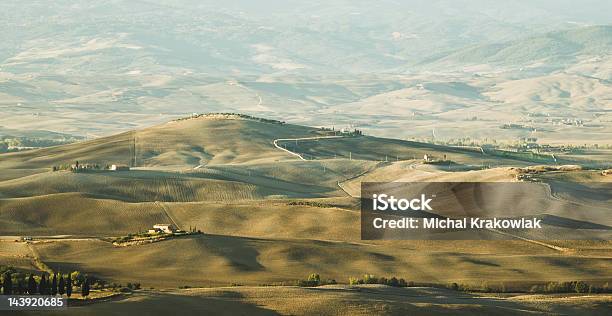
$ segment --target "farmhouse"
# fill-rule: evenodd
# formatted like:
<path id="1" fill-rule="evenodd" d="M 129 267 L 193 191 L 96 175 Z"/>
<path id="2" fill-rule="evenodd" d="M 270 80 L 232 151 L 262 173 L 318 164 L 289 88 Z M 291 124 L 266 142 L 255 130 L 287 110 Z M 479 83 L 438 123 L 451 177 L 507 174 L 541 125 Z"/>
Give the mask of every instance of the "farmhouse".
<path id="1" fill-rule="evenodd" d="M 129 171 L 131 167 L 123 165 L 118 165 L 114 164 L 112 165 L 111 165 L 109 169 L 112 171 Z"/>
<path id="2" fill-rule="evenodd" d="M 425 154 L 423 158 L 424 162 L 433 162 L 437 160 L 437 158 L 432 155 L 428 154 Z"/>
<path id="3" fill-rule="evenodd" d="M 161 232 L 166 233 L 173 233 L 177 230 L 170 224 L 155 224 L 153 227 L 153 229 L 150 229 L 149 228 L 148 233 L 157 233 Z"/>

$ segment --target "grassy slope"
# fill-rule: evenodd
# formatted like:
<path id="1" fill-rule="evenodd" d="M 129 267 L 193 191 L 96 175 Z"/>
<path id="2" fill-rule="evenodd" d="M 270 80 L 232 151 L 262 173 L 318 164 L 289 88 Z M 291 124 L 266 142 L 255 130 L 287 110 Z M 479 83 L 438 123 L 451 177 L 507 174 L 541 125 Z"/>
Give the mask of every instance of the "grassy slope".
<path id="1" fill-rule="evenodd" d="M 201 118 L 168 123 L 144 129 L 73 144 L 22 152 L 0 155 L 0 169 L 21 169 L 50 168 L 54 165 L 73 163 L 77 161 L 103 164 L 124 164 L 140 166 L 178 165 L 194 167 L 200 164 L 234 163 L 259 161 L 271 161 L 288 157 L 272 146 L 272 141 L 277 138 L 309 136 L 315 129 L 290 124 L 280 125 L 249 120 Z"/>
<path id="2" fill-rule="evenodd" d="M 444 172 L 442 167 L 417 165 L 412 161 L 378 164 L 372 161 L 338 159 L 319 161 L 301 161 L 271 146 L 273 138 L 310 136 L 312 128 L 237 120 L 194 119 L 162 125 L 137 132 L 136 138 L 127 134 L 67 146 L 1 156 L 0 169 L 27 168 L 45 168 L 50 164 L 77 160 L 103 163 L 111 159 L 128 164 L 135 153 L 137 165 L 178 168 L 184 172 L 142 170 L 114 173 L 43 173 L 0 182 L 0 229 L 6 234 L 18 234 L 25 229 L 36 234 L 122 234 L 168 219 L 160 206 L 152 201 L 180 201 L 162 204 L 183 229 L 195 225 L 208 235 L 183 238 L 135 247 L 116 248 L 102 241 L 58 241 L 33 244 L 50 267 L 64 271 L 78 269 L 121 282 L 140 282 L 145 286 L 164 287 L 222 285 L 233 283 L 255 284 L 292 280 L 314 272 L 346 282 L 348 277 L 369 273 L 380 275 L 394 275 L 417 281 L 479 283 L 483 280 L 529 282 L 536 280 L 610 280 L 609 241 L 594 245 L 578 242 L 565 245 L 575 251 L 562 253 L 524 241 L 397 241 L 363 242 L 359 240 L 358 215 L 349 199 L 338 189 L 338 180 L 350 192 L 357 190 L 360 181 L 470 180 L 509 181 L 515 176 L 508 168 L 467 172 Z M 380 160 L 382 154 L 422 155 L 425 151 L 439 156 L 445 152 L 454 160 L 467 164 L 480 164 L 483 158 L 480 153 L 400 141 L 364 137 L 313 142 L 312 152 L 324 157 L 334 150 L 352 150 L 357 158 Z M 291 206 L 279 195 L 304 198 L 329 204 L 340 203 L 343 208 L 329 207 Z M 3 256 L 1 262 L 11 262 L 14 258 Z M 198 164 L 207 164 L 198 170 L 191 169 Z M 237 192 L 243 201 L 233 201 Z M 276 200 L 261 200 L 274 196 Z M 135 139 L 136 151 L 131 150 Z"/>
<path id="3" fill-rule="evenodd" d="M 65 193 L 25 198 L 0 200 L 0 235 L 20 235 L 24 234 L 35 235 L 60 235 L 64 234 L 92 236 L 116 236 L 146 229 L 156 223 L 170 222 L 162 208 L 154 203 L 129 203 L 108 199 L 100 199 L 77 193 Z"/>
<path id="4" fill-rule="evenodd" d="M 243 163 L 266 163 L 295 158 L 273 147 L 273 139 L 316 136 L 319 132 L 312 128 L 288 124 L 275 124 L 249 120 L 204 118 L 199 118 L 172 122 L 144 129 L 83 142 L 23 152 L 0 154 L 0 170 L 13 170 L 13 178 L 50 168 L 55 165 L 70 164 L 79 161 L 83 163 L 97 163 L 103 166 L 107 164 L 126 164 L 140 167 L 144 166 L 153 167 L 157 166 L 191 168 L 200 165 L 236 164 Z M 448 158 L 461 163 L 474 164 L 500 162 L 498 158 L 484 156 L 475 151 L 420 143 L 366 136 L 353 138 L 331 139 L 316 141 L 301 141 L 296 149 L 320 158 L 333 157 L 335 152 L 340 157 L 348 156 L 349 150 L 354 154 L 353 159 L 372 160 L 382 160 L 387 156 L 389 160 L 420 158 L 426 153 L 441 156 L 447 154 Z M 512 160 L 502 160 L 501 163 L 519 163 Z M 21 174 L 14 170 L 23 170 Z M 292 143 L 287 143 L 289 149 Z"/>
<path id="5" fill-rule="evenodd" d="M 330 286 L 319 288 L 270 287 L 229 287 L 213 289 L 192 289 L 161 292 L 151 291 L 141 292 L 121 301 L 96 304 L 86 307 L 74 307 L 60 313 L 48 312 L 31 313 L 45 315 L 79 315 L 86 312 L 91 315 L 148 313 L 163 314 L 173 313 L 179 310 L 184 315 L 201 315 L 205 314 L 226 315 L 403 315 L 411 314 L 428 315 L 452 314 L 457 315 L 514 315 L 524 313 L 555 313 L 568 315 L 605 314 L 612 298 L 608 296 L 515 296 L 503 298 L 480 296 L 430 288 L 408 288 L 402 289 L 368 285 L 352 288 Z"/>
<path id="6" fill-rule="evenodd" d="M 481 153 L 477 148 L 460 148 L 395 139 L 366 136 L 352 137 L 312 140 L 302 140 L 296 143 L 291 141 L 279 142 L 289 150 L 303 154 L 307 159 L 320 158 L 332 158 L 336 157 L 378 161 L 389 161 L 422 159 L 425 154 L 441 159 L 446 158 L 456 163 L 466 165 L 483 165 L 498 166 L 521 165 L 529 164 L 529 161 L 498 157 Z"/>
<path id="7" fill-rule="evenodd" d="M 255 285 L 265 283 L 289 281 L 316 271 L 325 277 L 346 282 L 350 276 L 358 276 L 368 272 L 377 275 L 394 275 L 415 281 L 444 283 L 451 282 L 478 284 L 485 280 L 491 283 L 502 282 L 522 282 L 568 280 L 604 281 L 612 278 L 608 271 L 609 261 L 608 257 L 565 254 L 543 247 L 519 241 L 392 241 L 372 243 L 326 241 L 306 239 L 262 238 L 215 235 L 194 236 L 134 247 L 117 248 L 107 243 L 99 241 L 64 241 L 34 244 L 44 262 L 53 268 L 65 271 L 73 269 L 85 270 L 109 279 L 121 282 L 140 281 L 145 286 L 165 287 L 192 286 L 217 286 L 235 283 Z"/>

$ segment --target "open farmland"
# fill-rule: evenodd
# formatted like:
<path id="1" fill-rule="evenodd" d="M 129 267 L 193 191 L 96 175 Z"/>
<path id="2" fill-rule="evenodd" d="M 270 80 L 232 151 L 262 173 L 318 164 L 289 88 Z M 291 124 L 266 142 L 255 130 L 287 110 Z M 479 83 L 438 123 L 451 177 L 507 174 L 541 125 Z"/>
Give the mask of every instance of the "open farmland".
<path id="1" fill-rule="evenodd" d="M 507 284 L 528 284 L 534 281 L 579 280 L 600 282 L 611 279 L 606 269 L 611 261 L 607 256 L 563 253 L 540 246 L 519 241 L 479 241 L 381 242 L 373 243 L 329 241 L 314 239 L 240 237 L 228 235 L 209 234 L 205 236 L 184 238 L 133 247 L 115 247 L 104 241 L 70 241 L 38 242 L 34 244 L 43 261 L 53 269 L 68 271 L 77 267 L 113 281 L 130 282 L 137 280 L 149 280 L 142 285 L 160 288 L 174 288 L 186 285 L 200 287 L 238 284 L 253 285 L 292 281 L 309 274 L 314 268 L 324 277 L 344 282 L 350 277 L 370 273 L 376 275 L 395 275 L 405 277 L 416 282 L 444 283 L 453 282 L 478 285 L 485 279 L 492 285 Z M 141 267 L 135 270 L 129 268 L 134 266 Z"/>
<path id="2" fill-rule="evenodd" d="M 294 313 L 292 307 L 261 302 L 272 291 L 282 296 L 310 295 L 307 289 L 275 286 L 268 291 L 258 285 L 291 284 L 313 272 L 343 284 L 366 273 L 381 276 L 396 276 L 421 284 L 448 284 L 454 282 L 478 287 L 485 281 L 493 287 L 512 287 L 523 290 L 534 283 L 580 280 L 598 285 L 611 281 L 612 245 L 609 241 L 563 241 L 569 232 L 602 237 L 609 232 L 607 196 L 597 193 L 608 180 L 600 171 L 577 168 L 548 169 L 523 159 L 502 158 L 477 150 L 353 135 L 326 138 L 330 131 L 234 116 L 214 115 L 175 121 L 146 129 L 69 145 L 0 155 L 0 170 L 12 171 L 0 182 L 0 233 L 6 237 L 0 244 L 0 263 L 25 271 L 48 269 L 56 271 L 85 271 L 112 283 L 140 282 L 144 288 L 156 288 L 112 301 L 92 305 L 95 314 L 119 302 L 128 310 L 143 302 L 151 306 L 176 300 L 197 306 L 198 302 L 214 301 L 221 306 L 226 303 L 211 289 L 175 290 L 179 287 L 212 287 L 246 285 L 229 291 L 241 295 L 237 311 L 271 311 Z M 360 230 L 359 195 L 362 181 L 414 182 L 518 182 L 529 165 L 538 184 L 523 196 L 551 195 L 541 206 L 548 213 L 536 213 L 554 225 L 546 233 L 560 240 L 536 241 L 540 236 L 525 235 L 510 237 L 487 231 L 490 240 L 436 241 L 361 241 Z M 505 303 L 505 311 L 520 309 L 571 311 L 573 307 L 588 304 L 597 311 L 609 300 L 601 295 L 595 299 L 571 298 L 555 309 L 543 302 L 557 302 L 551 297 L 506 297 L 494 303 L 479 296 L 461 297 L 462 293 L 445 294 L 467 304 L 415 300 L 413 305 L 396 302 L 380 305 L 379 299 L 407 296 L 413 298 L 438 290 L 410 288 L 403 292 L 385 288 L 359 289 L 341 287 L 335 290 L 321 288 L 319 296 L 333 307 L 314 305 L 313 310 L 337 315 L 348 309 L 379 310 L 381 314 L 399 313 L 427 306 L 447 310 L 496 312 Z M 111 244 L 111 238 L 144 231 L 158 223 L 170 223 L 184 230 L 199 229 L 202 233 L 124 247 Z M 53 166 L 78 161 L 82 163 L 127 164 L 131 171 L 89 170 L 75 172 L 66 170 L 52 171 Z M 451 164 L 429 164 L 422 160 L 424 154 L 452 160 Z M 519 216 L 523 209 L 519 202 L 499 211 Z M 31 242 L 17 240 L 24 232 L 35 238 Z M 359 298 L 369 302 L 358 306 L 351 302 Z M 289 140 L 275 143 L 281 137 Z M 309 298 L 298 304 L 309 304 Z"/>

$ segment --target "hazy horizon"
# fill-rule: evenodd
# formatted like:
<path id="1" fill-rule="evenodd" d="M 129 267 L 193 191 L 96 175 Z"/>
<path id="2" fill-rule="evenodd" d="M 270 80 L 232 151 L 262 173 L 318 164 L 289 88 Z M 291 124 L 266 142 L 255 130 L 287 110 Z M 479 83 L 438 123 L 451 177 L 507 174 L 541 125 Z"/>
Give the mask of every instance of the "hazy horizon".
<path id="1" fill-rule="evenodd" d="M 604 96 L 610 93 L 610 30 L 612 3 L 605 1 L 439 1 L 293 1 L 247 1 L 55 1 L 5 1 L 0 4 L 2 42 L 0 46 L 0 106 L 5 114 L 0 120 L 0 136 L 25 136 L 50 132 L 92 138 L 160 123 L 195 112 L 239 112 L 315 126 L 357 126 L 374 135 L 423 139 L 435 129 L 440 138 L 492 136 L 482 131 L 493 128 L 493 124 L 479 124 L 472 133 L 454 129 L 447 120 L 486 116 L 498 125 L 523 122 L 531 114 L 560 114 L 560 119 L 590 119 L 589 112 L 600 111 L 603 116 L 594 125 L 606 120 L 611 105 Z M 502 131 L 501 138 L 509 142 L 525 134 Z M 571 143 L 585 142 L 580 131 L 569 131 Z M 408 123 L 414 128 L 407 131 L 403 125 Z M 593 139 L 604 141 L 604 134 Z M 535 87 L 532 81 L 543 82 Z"/>

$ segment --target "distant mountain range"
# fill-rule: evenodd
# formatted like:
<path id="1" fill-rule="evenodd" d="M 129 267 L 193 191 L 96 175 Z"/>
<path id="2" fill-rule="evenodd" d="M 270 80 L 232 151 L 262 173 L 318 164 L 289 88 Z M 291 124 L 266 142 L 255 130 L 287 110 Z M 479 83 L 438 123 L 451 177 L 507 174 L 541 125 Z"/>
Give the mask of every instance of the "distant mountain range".
<path id="1" fill-rule="evenodd" d="M 495 3 L 480 0 L 450 1 L 446 0 L 378 1 L 374 5 L 369 1 L 258 1 L 256 5 L 247 0 L 219 1 L 111 1 L 107 2 L 59 1 L 51 4 L 46 1 L 4 1 L 0 6 L 3 17 L 0 48 L 0 67 L 5 71 L 20 73 L 36 70 L 40 74 L 100 73 L 106 74 L 146 68 L 148 72 L 159 73 L 191 71 L 220 76 L 271 73 L 299 73 L 303 74 L 375 72 L 392 70 L 403 65 L 441 59 L 429 57 L 440 52 L 458 52 L 448 58 L 459 61 L 477 61 L 484 57 L 497 61 L 510 57 L 509 63 L 536 56 L 549 53 L 562 54 L 578 49 L 574 44 L 609 35 L 609 28 L 572 31 L 579 26 L 612 23 L 600 13 L 612 10 L 612 5 L 605 1 L 592 0 L 581 2 L 579 10 L 562 10 L 564 5 L 552 0 L 500 2 Z M 541 36 L 537 35 L 556 30 L 568 30 Z M 523 38 L 535 35 L 527 43 Z M 578 6 L 566 4 L 565 8 Z"/>
<path id="2" fill-rule="evenodd" d="M 581 57 L 597 55 L 609 55 L 612 50 L 612 25 L 604 25 L 579 28 L 568 30 L 551 32 L 522 39 L 498 43 L 475 45 L 452 52 L 440 54 L 426 59 L 418 64 L 422 68 L 435 68 L 481 64 L 487 64 L 497 66 L 515 67 L 538 66 L 551 68 L 556 67 L 567 66 L 578 61 Z"/>
<path id="3" fill-rule="evenodd" d="M 492 1 L 477 0 L 335 1 L 262 0 L 196 1 L 145 0 L 135 1 L 20 1 L 0 1 L 0 124 L 4 131 L 50 131 L 92 138 L 148 126 L 196 112 L 238 112 L 275 118 L 312 126 L 359 126 L 373 135 L 399 137 L 430 137 L 434 128 L 439 137 L 476 137 L 504 123 L 532 120 L 524 115 L 555 113 L 558 118 L 591 122 L 573 138 L 578 143 L 590 139 L 605 139 L 611 117 L 606 109 L 612 76 L 611 19 L 604 12 L 612 12 L 612 1 L 593 0 L 577 2 L 548 0 Z M 454 128 L 469 118 L 473 128 Z M 504 138 L 525 137 L 516 130 Z M 496 129 L 490 135 L 502 137 Z M 474 117 L 487 117 L 475 122 Z"/>

